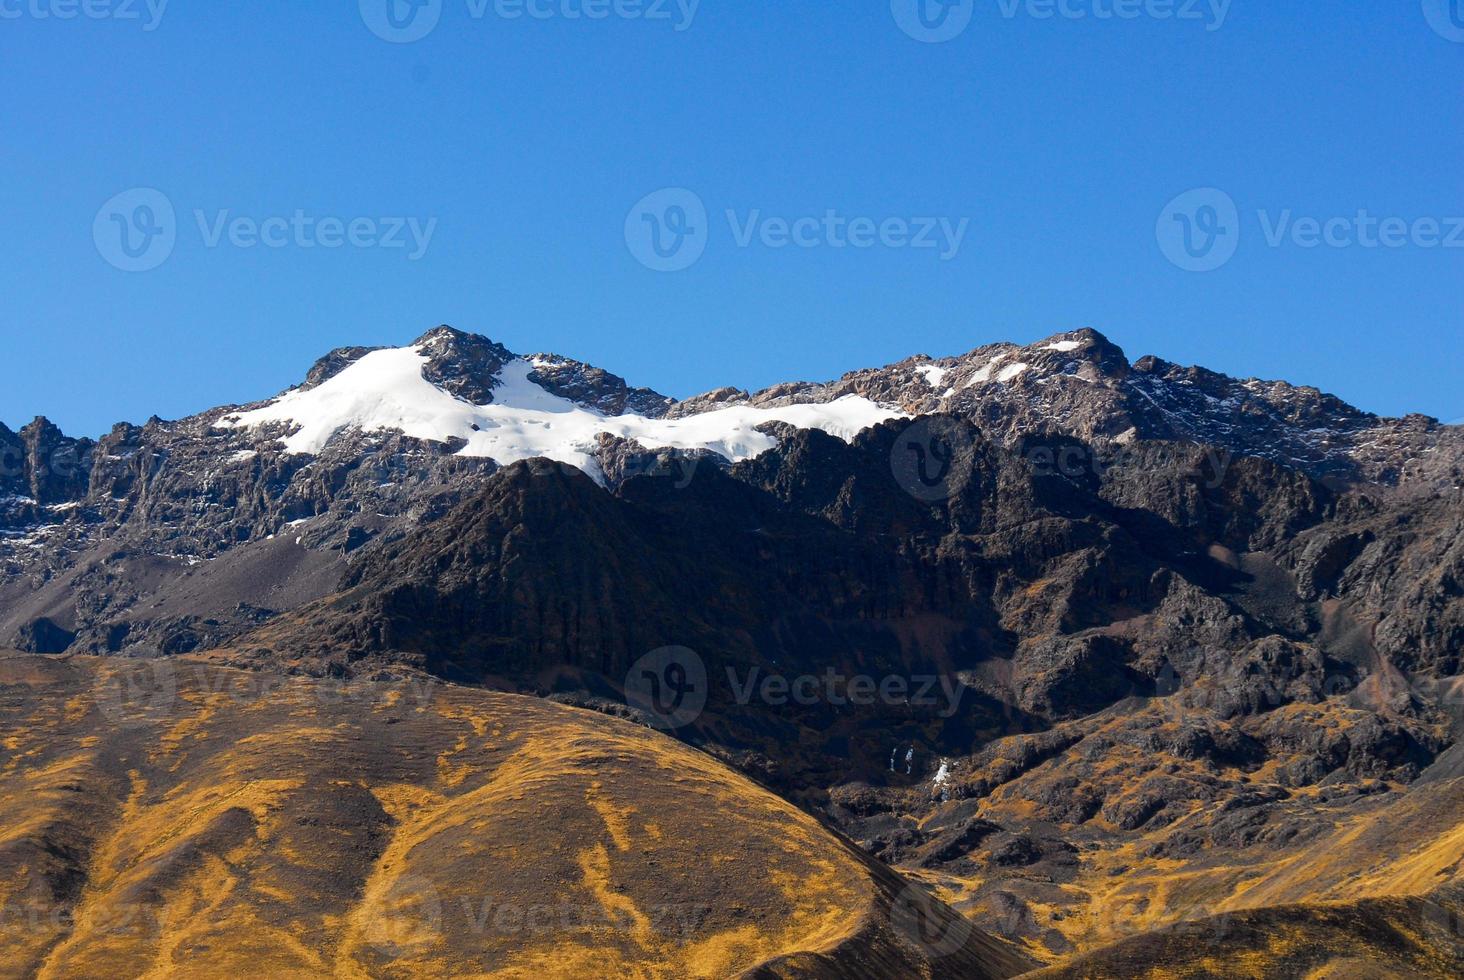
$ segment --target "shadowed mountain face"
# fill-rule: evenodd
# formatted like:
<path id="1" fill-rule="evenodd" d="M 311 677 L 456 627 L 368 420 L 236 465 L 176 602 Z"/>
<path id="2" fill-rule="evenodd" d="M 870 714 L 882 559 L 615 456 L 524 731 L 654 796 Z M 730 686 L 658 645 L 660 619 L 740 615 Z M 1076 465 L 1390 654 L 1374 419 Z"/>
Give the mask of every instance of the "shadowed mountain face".
<path id="1" fill-rule="evenodd" d="M 937 507 L 903 490 L 888 464 L 909 424 L 889 423 L 846 443 L 816 432 L 791 433 L 776 450 L 726 471 L 706 466 L 689 481 L 636 478 L 611 494 L 570 468 L 534 463 L 511 466 L 443 519 L 354 563 L 340 591 L 263 627 L 236 645 L 237 656 L 337 673 L 380 662 L 405 662 L 456 680 L 589 692 L 620 700 L 627 671 L 646 652 L 670 645 L 690 648 L 707 667 L 708 716 L 695 730 L 713 742 L 774 757 L 785 788 L 806 787 L 786 743 L 794 733 L 810 767 L 876 780 L 907 741 L 925 770 L 933 756 L 964 754 L 982 733 L 1038 729 L 1083 718 L 1131 697 L 1214 689 L 1205 706 L 1223 720 L 1350 696 L 1368 678 L 1448 679 L 1458 672 L 1457 644 L 1445 628 L 1464 608 L 1449 572 L 1414 578 L 1403 571 L 1457 551 L 1459 526 L 1454 510 L 1398 504 L 1390 535 L 1357 499 L 1344 500 L 1299 473 L 1258 460 L 1220 460 L 1188 446 L 1141 444 L 1123 468 L 1060 471 L 1041 462 L 1082 444 L 1033 440 L 1016 452 L 990 444 L 963 422 L 946 420 L 964 450 L 955 464 L 964 477 Z M 1382 724 L 1376 742 L 1316 761 L 1308 778 L 1320 779 L 1347 764 L 1367 775 L 1412 778 L 1445 746 L 1440 719 L 1423 707 Z M 821 675 L 831 670 L 839 677 L 945 678 L 935 697 L 857 707 L 815 698 L 784 707 L 746 696 L 760 677 Z M 1434 583 L 1426 603 L 1392 598 L 1401 580 Z M 1368 544 L 1338 567 L 1336 535 Z"/>
<path id="2" fill-rule="evenodd" d="M 753 394 L 730 388 L 678 402 L 573 359 L 551 354 L 520 356 L 485 338 L 441 326 L 401 349 L 342 348 L 321 358 L 295 390 L 247 407 L 222 406 L 185 419 L 120 425 L 98 440 L 69 438 L 42 418 L 16 432 L 0 427 L 0 640 L 34 651 L 188 651 L 225 645 L 274 615 L 334 591 L 353 556 L 411 533 L 482 490 L 485 479 L 505 463 L 541 455 L 571 463 L 612 489 L 635 475 L 751 459 L 777 443 L 759 429 L 778 422 L 848 437 L 885 417 L 943 412 L 969 420 L 995 445 L 1012 451 L 1034 437 L 1080 439 L 1104 467 L 1127 457 L 1135 443 L 1176 441 L 1206 446 L 1220 459 L 1255 457 L 1300 471 L 1336 489 L 1363 486 L 1380 496 L 1428 497 L 1464 486 L 1464 430 L 1419 417 L 1381 420 L 1312 389 L 1279 382 L 1243 381 L 1146 357 L 1131 364 L 1123 351 L 1092 329 L 1061 334 L 1033 345 L 995 344 L 952 358 L 917 357 L 822 384 L 789 382 Z M 227 554 L 227 571 L 212 567 Z"/>
<path id="3" fill-rule="evenodd" d="M 0 639 L 38 654 L 113 654 L 116 660 L 10 660 L 4 790 L 19 809 L 0 848 L 31 898 L 76 918 L 17 938 L 28 971 L 70 976 L 188 954 L 225 970 L 257 953 L 304 976 L 455 973 L 452 948 L 522 972 L 575 971 L 603 944 L 625 975 L 889 976 L 1006 974 L 1043 963 L 1076 976 L 1274 976 L 1458 975 L 1457 899 L 1464 805 L 1464 514 L 1457 430 L 1422 419 L 1378 420 L 1314 391 L 1128 358 L 1092 331 L 751 393 L 728 389 L 679 403 L 554 354 L 521 358 L 489 341 L 442 328 L 407 349 L 333 351 L 282 399 L 74 443 L 39 422 L 17 435 L 0 556 Z M 547 888 L 622 914 L 629 928 L 553 940 L 443 923 L 380 944 L 365 937 L 404 881 L 427 877 L 444 907 L 459 907 L 483 867 L 525 869 L 493 887 L 511 910 Z M 140 896 L 204 921 L 133 940 L 94 925 Z M 650 912 L 702 887 L 722 912 L 668 938 Z M 361 705 L 305 703 L 317 683 L 378 692 Z M 217 687 L 285 675 L 285 694 L 240 699 Z M 692 848 L 735 847 L 703 868 L 672 841 Z M 401 700 L 433 679 L 437 685 L 429 704 Z"/>

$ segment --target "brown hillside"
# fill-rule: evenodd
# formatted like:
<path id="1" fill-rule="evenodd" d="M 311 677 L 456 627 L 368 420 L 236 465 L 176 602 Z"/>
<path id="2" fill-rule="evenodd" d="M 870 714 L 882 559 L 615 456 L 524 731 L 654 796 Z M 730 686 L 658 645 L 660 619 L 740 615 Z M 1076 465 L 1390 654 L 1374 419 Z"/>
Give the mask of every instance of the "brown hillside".
<path id="1" fill-rule="evenodd" d="M 932 943 L 912 918 L 902 879 L 859 854 L 811 817 L 695 750 L 630 723 L 533 699 L 404 680 L 332 684 L 240 672 L 195 663 L 13 657 L 0 661 L 0 804 L 7 816 L 0 837 L 0 977 L 324 977 L 553 976 L 722 977 L 755 970 L 766 976 L 1010 976 L 1028 964 L 936 903 L 918 906 L 921 924 L 957 924 Z"/>

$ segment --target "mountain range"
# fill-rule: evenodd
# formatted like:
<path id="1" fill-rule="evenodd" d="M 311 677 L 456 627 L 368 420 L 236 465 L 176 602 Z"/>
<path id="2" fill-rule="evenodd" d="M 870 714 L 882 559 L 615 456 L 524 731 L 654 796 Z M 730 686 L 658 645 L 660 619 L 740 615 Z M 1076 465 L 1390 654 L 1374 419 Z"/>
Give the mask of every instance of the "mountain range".
<path id="1" fill-rule="evenodd" d="M 808 928 L 784 932 L 720 918 L 697 959 L 652 943 L 623 954 L 630 973 L 659 957 L 691 975 L 1011 975 L 1038 968 L 1054 976 L 1455 976 L 1464 960 L 1459 898 L 1464 792 L 1464 430 L 1424 417 L 1378 418 L 1310 387 L 1229 376 L 1126 353 L 1093 329 L 854 372 L 836 380 L 673 399 L 562 355 L 519 355 L 486 338 L 439 326 L 404 348 L 341 348 L 322 357 L 295 388 L 264 401 L 72 439 L 42 418 L 0 438 L 0 646 L 12 647 L 16 800 L 38 793 L 34 816 L 0 854 L 53 854 L 58 870 L 29 895 L 90 914 L 117 886 L 123 840 L 147 831 L 137 809 L 237 778 L 240 761 L 208 761 L 211 744 L 368 725 L 320 708 L 241 710 L 211 701 L 208 686 L 251 675 L 368 685 L 443 684 L 456 708 L 539 745 L 552 722 L 590 746 L 607 793 L 634 796 L 644 771 L 687 752 L 717 780 L 716 803 L 664 799 L 687 835 L 757 836 L 801 820 L 799 860 L 840 873 L 800 897 L 703 897 L 716 906 L 783 907 Z M 399 782 L 438 808 L 509 762 L 465 758 L 438 705 L 379 722 L 418 749 L 357 759 L 382 840 L 362 854 L 320 853 L 339 894 L 313 901 L 324 933 L 392 879 L 380 863 L 418 822 L 401 810 Z M 66 704 L 112 677 L 165 664 L 202 673 L 136 721 L 146 728 L 80 761 L 34 740 L 35 731 L 96 738 L 110 719 Z M 69 764 L 111 837 L 72 828 L 44 794 Z M 64 928 L 34 941 L 33 969 L 58 971 L 101 941 Z M 900 928 L 904 888 L 926 897 L 920 920 L 970 925 L 952 947 Z M 235 827 L 198 846 L 240 880 Z M 357 778 L 296 756 L 274 780 Z M 860 929 L 818 925 L 821 907 L 869 906 Z M 693 825 L 698 806 L 740 807 L 740 826 Z M 390 973 L 353 938 L 333 964 Z M 236 916 L 269 917 L 264 901 L 205 892 Z M 358 801 L 332 795 L 330 820 L 351 827 Z M 423 845 L 417 875 L 444 875 L 445 860 Z M 181 877 L 137 884 L 181 903 Z M 443 943 L 402 953 L 442 969 Z M 500 819 L 490 797 L 474 798 L 485 827 Z M 623 872 L 632 892 L 652 873 L 640 864 Z M 264 829 L 274 802 L 244 807 Z"/>

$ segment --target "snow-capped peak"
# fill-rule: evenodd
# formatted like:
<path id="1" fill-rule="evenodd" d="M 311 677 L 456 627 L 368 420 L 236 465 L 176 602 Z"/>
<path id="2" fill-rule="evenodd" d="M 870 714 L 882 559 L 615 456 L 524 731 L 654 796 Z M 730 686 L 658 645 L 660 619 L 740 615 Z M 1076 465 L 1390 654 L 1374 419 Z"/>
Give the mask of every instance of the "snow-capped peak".
<path id="1" fill-rule="evenodd" d="M 631 413 L 611 416 L 550 392 L 533 379 L 546 360 L 514 358 L 501 365 L 493 379 L 492 404 L 474 404 L 444 390 L 423 376 L 433 353 L 426 342 L 409 347 L 374 350 L 364 354 L 315 387 L 292 390 L 260 408 L 222 417 L 218 426 L 243 429 L 281 423 L 293 430 L 282 440 L 287 453 L 320 454 L 340 432 L 394 430 L 414 438 L 439 442 L 463 440 L 461 455 L 490 458 L 504 465 L 526 458 L 543 457 L 577 466 L 598 479 L 602 476 L 592 455 L 601 432 L 633 440 L 651 449 L 709 450 L 736 462 L 775 447 L 777 441 L 757 427 L 775 421 L 821 430 L 847 440 L 864 429 L 904 413 L 853 394 L 829 402 L 768 408 L 740 405 L 667 420 Z"/>

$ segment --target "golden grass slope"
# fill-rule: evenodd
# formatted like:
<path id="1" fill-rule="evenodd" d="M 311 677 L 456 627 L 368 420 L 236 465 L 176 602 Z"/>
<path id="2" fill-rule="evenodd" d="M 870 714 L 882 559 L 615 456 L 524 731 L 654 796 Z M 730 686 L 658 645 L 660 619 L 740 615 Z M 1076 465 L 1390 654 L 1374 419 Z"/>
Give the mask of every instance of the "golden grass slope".
<path id="1" fill-rule="evenodd" d="M 1028 974 L 1034 980 L 1097 980 L 1101 978 L 1132 978 L 1136 980 L 1209 980 L 1295 978 L 1310 980 L 1454 980 L 1464 971 L 1464 940 L 1461 895 L 1457 889 L 1447 888 L 1425 897 L 1363 899 L 1355 902 L 1281 906 L 1210 917 L 1138 936 L 1084 955 L 1061 966 Z"/>
<path id="2" fill-rule="evenodd" d="M 525 697 L 421 683 L 326 682 L 276 678 L 193 663 L 12 657 L 0 665 L 0 977 L 336 977 L 724 977 L 763 967 L 772 976 L 818 975 L 822 964 L 873 957 L 914 975 L 1010 976 L 1026 965 L 993 942 L 989 970 L 964 950 L 939 962 L 883 925 L 898 877 L 876 868 L 814 819 L 693 749 L 629 723 Z"/>
<path id="3" fill-rule="evenodd" d="M 1024 940 L 1029 954 L 1055 964 L 1147 932 L 1161 933 L 1209 918 L 1293 905 L 1342 905 L 1368 899 L 1420 898 L 1464 880 L 1464 778 L 1422 779 L 1411 785 L 1342 774 L 1322 785 L 1294 786 L 1278 780 L 1274 765 L 1258 769 L 1219 766 L 1151 749 L 1143 742 L 1121 737 L 1126 730 L 1163 731 L 1174 724 L 1175 708 L 1160 702 L 1075 722 L 1069 747 L 1023 769 L 1000 754 L 972 775 L 999 785 L 978 798 L 938 803 L 922 817 L 927 825 L 943 826 L 978 818 L 1038 838 L 1061 838 L 1073 846 L 1068 860 L 999 868 L 986 859 L 935 871 L 913 862 L 905 872 L 930 881 L 946 901 L 992 931 Z M 1148 796 L 1160 798 L 1176 816 L 1128 830 L 1115 821 L 1130 805 Z M 1097 790 L 1107 802 L 1080 822 L 1060 819 L 1070 799 Z M 1339 725 L 1353 723 L 1365 711 L 1330 703 L 1326 720 Z M 1275 801 L 1267 806 L 1240 805 L 1246 795 Z M 1314 705 L 1295 709 L 1320 712 Z"/>

